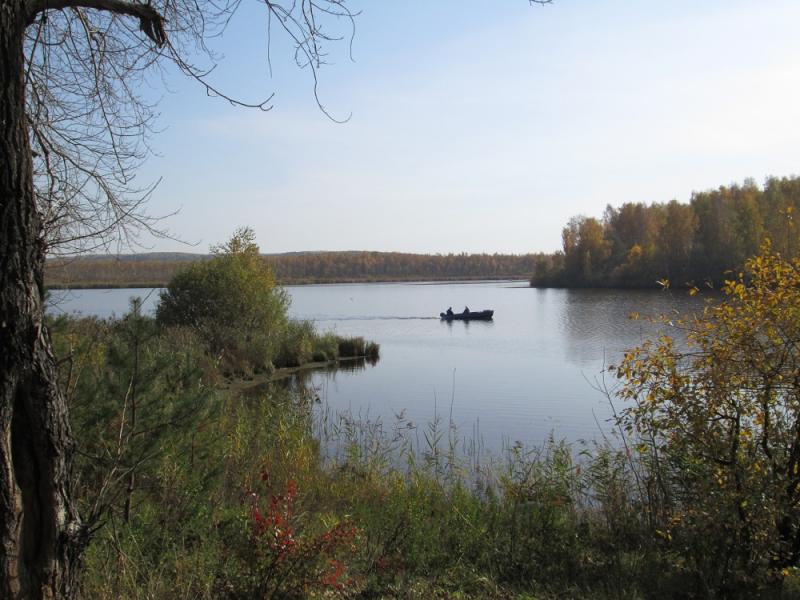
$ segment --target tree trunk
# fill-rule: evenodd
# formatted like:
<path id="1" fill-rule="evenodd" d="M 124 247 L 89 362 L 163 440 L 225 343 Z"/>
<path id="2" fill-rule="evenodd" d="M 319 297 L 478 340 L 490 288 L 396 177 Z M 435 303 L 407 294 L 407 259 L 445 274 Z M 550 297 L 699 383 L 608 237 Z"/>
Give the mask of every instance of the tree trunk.
<path id="1" fill-rule="evenodd" d="M 23 43 L 27 17 L 24 0 L 3 0 L 0 4 L 0 598 L 69 598 L 74 596 L 77 566 L 84 536 L 71 500 L 69 479 L 72 445 L 65 400 L 58 387 L 55 361 L 48 336 L 43 324 L 43 287 L 44 243 L 34 197 L 31 153 L 25 115 L 25 95 Z"/>

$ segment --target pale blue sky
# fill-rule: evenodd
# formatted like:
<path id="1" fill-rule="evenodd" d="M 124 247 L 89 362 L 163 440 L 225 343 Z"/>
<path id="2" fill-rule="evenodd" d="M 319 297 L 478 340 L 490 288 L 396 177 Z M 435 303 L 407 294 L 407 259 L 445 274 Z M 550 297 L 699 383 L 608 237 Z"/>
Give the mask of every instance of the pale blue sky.
<path id="1" fill-rule="evenodd" d="M 274 77 L 269 79 L 265 57 L 265 22 L 255 2 L 238 16 L 217 46 L 226 55 L 215 80 L 228 91 L 254 100 L 276 90 L 272 112 L 246 111 L 207 97 L 197 85 L 176 75 L 167 78 L 172 91 L 163 97 L 159 125 L 166 129 L 153 139 L 160 155 L 148 161 L 141 178 L 164 177 L 149 206 L 154 214 L 182 208 L 167 224 L 174 233 L 199 245 L 193 249 L 168 241 L 151 242 L 153 250 L 203 251 L 242 224 L 254 227 L 263 252 L 348 249 L 423 252 L 511 252 L 552 251 L 560 247 L 560 230 L 572 214 L 600 215 L 608 202 L 688 200 L 691 192 L 737 181 L 800 173 L 800 37 L 796 32 L 800 11 L 798 0 L 672 0 L 668 1 L 558 0 L 548 7 L 531 6 L 524 0 L 377 0 L 360 2 L 353 63 L 337 53 L 322 75 L 320 97 L 334 116 L 353 115 L 348 124 L 333 124 L 315 107 L 308 74 L 291 66 L 287 46 L 273 40 Z"/>

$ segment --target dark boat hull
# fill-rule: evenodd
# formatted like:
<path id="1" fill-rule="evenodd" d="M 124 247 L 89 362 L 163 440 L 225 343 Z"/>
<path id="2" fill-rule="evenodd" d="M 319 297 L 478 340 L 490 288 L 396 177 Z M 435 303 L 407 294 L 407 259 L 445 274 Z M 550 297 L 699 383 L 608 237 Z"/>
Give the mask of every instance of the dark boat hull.
<path id="1" fill-rule="evenodd" d="M 440 313 L 441 319 L 446 321 L 461 320 L 467 321 L 474 320 L 482 320 L 487 321 L 493 319 L 494 310 L 485 310 L 481 311 L 474 311 L 467 313 L 454 313 L 450 315 L 446 313 Z"/>

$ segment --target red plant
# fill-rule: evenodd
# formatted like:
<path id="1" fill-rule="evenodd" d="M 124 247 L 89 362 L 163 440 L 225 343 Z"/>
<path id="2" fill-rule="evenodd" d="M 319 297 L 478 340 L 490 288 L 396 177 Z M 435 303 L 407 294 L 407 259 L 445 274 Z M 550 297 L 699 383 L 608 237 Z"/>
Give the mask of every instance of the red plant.
<path id="1" fill-rule="evenodd" d="M 287 555 L 296 550 L 297 544 L 292 523 L 294 506 L 297 491 L 295 481 L 289 480 L 285 494 L 271 494 L 266 514 L 262 514 L 259 507 L 257 494 L 251 493 L 252 502 L 251 513 L 253 521 L 253 533 L 255 539 L 270 550 L 277 560 L 281 560 Z"/>
<path id="2" fill-rule="evenodd" d="M 329 563 L 330 567 L 329 570 L 320 577 L 320 583 L 324 586 L 339 590 L 345 589 L 345 587 L 353 584 L 354 580 L 351 578 L 344 578 L 346 567 L 343 563 L 335 559 L 331 559 Z"/>
<path id="3" fill-rule="evenodd" d="M 295 504 L 297 496 L 297 486 L 294 480 L 289 480 L 284 493 L 267 493 L 268 500 L 262 510 L 258 494 L 254 492 L 250 493 L 251 534 L 257 560 L 255 566 L 260 573 L 260 579 L 266 584 L 300 589 L 318 585 L 340 591 L 353 584 L 354 580 L 346 575 L 346 565 L 338 559 L 344 553 L 354 553 L 356 549 L 355 541 L 360 530 L 348 523 L 340 523 L 318 535 L 303 535 L 299 528 L 301 519 L 295 515 Z M 261 481 L 268 484 L 270 477 L 265 469 L 261 476 Z"/>

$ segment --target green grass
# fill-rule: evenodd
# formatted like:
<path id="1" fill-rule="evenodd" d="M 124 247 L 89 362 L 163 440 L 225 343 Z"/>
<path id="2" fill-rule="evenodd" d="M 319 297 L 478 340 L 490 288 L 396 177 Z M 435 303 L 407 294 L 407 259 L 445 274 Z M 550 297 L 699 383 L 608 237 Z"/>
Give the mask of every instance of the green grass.
<path id="1" fill-rule="evenodd" d="M 380 347 L 377 343 L 367 341 L 362 337 L 340 337 L 338 340 L 338 353 L 340 358 L 347 358 L 364 357 L 375 360 L 379 358 Z"/>

